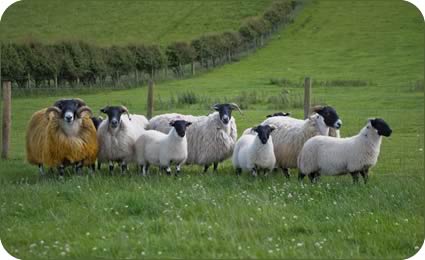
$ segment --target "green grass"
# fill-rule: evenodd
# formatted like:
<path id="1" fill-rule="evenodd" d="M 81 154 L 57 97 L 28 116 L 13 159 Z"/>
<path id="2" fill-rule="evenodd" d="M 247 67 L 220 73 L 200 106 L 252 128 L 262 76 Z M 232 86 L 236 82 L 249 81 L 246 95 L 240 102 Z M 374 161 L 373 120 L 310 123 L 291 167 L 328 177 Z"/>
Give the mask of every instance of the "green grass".
<path id="1" fill-rule="evenodd" d="M 407 258 L 418 250 L 424 239 L 424 97 L 423 88 L 413 86 L 424 79 L 424 24 L 419 12 L 409 4 L 401 1 L 313 1 L 306 6 L 294 23 L 269 42 L 266 47 L 235 64 L 227 65 L 191 79 L 167 82 L 157 85 L 155 96 L 165 99 L 178 93 L 193 93 L 215 101 L 232 100 L 244 92 L 256 91 L 259 97 L 273 96 L 281 92 L 283 87 L 269 84 L 272 78 L 301 82 L 306 74 L 319 81 L 352 82 L 371 82 L 366 86 L 313 86 L 313 98 L 335 106 L 343 121 L 342 136 L 349 136 L 357 133 L 368 117 L 382 116 L 394 130 L 392 136 L 383 140 L 378 164 L 373 168 L 368 185 L 352 185 L 350 176 L 321 178 L 319 185 L 299 185 L 294 174 L 290 181 L 286 180 L 279 174 L 254 179 L 246 175 L 236 178 L 229 161 L 220 166 L 218 175 L 200 175 L 201 167 L 184 167 L 181 178 L 153 175 L 143 179 L 134 173 L 129 177 L 107 176 L 103 173 L 95 177 L 70 176 L 59 182 L 53 175 L 46 180 L 38 179 L 36 167 L 25 164 L 24 131 L 28 119 L 35 110 L 52 104 L 56 97 L 17 98 L 13 102 L 13 123 L 11 160 L 1 162 L 0 175 L 0 237 L 7 250 L 20 258 L 32 258 L 38 256 L 60 257 L 62 252 L 67 256 L 91 256 L 125 258 L 147 257 L 272 258 Z M 106 104 L 125 104 L 132 112 L 145 113 L 146 88 L 79 95 L 96 111 Z M 277 111 L 261 100 L 249 106 L 242 116 L 235 112 L 239 132 L 262 121 L 266 114 Z M 206 104 L 197 103 L 176 108 L 172 111 L 195 114 L 207 114 Z M 286 87 L 292 99 L 303 93 L 301 87 Z M 295 117 L 302 117 L 302 109 L 289 109 Z M 171 111 L 158 110 L 157 114 Z"/>
<path id="2" fill-rule="evenodd" d="M 64 40 L 83 40 L 96 44 L 107 46 L 115 44 L 122 45 L 132 43 L 158 43 L 165 44 L 178 40 L 189 40 L 204 33 L 219 32 L 226 30 L 237 30 L 244 18 L 261 14 L 273 0 L 250 0 L 246 1 L 236 0 L 225 1 L 165 0 L 155 1 L 137 0 L 133 1 L 123 0 L 112 1 L 94 0 L 26 0 L 17 3 L 10 7 L 3 16 L 0 28 L 0 32 L 3 40 L 17 41 L 36 40 L 44 42 L 54 42 Z"/>

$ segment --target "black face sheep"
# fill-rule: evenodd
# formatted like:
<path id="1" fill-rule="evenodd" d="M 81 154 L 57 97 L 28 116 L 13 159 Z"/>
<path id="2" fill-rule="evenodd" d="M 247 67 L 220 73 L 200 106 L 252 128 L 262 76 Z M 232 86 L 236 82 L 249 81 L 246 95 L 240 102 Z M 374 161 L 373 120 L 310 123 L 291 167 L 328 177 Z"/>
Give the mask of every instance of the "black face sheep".
<path id="1" fill-rule="evenodd" d="M 76 165 L 79 171 L 83 165 L 89 166 L 93 166 L 96 160 L 98 149 L 98 145 L 96 137 L 96 130 L 90 117 L 91 113 L 91 109 L 87 107 L 84 101 L 80 99 L 61 99 L 56 102 L 51 107 L 38 111 L 33 114 L 28 126 L 26 134 L 26 149 L 28 162 L 39 166 L 40 171 L 43 175 L 43 166 L 54 167 L 58 167 L 61 175 L 63 175 L 65 165 Z"/>
<path id="2" fill-rule="evenodd" d="M 233 155 L 232 160 L 233 165 L 239 175 L 242 170 L 247 171 L 251 171 L 252 175 L 256 176 L 258 171 L 262 170 L 267 171 L 271 171 L 275 166 L 276 161 L 273 148 L 273 143 L 271 135 L 272 131 L 275 130 L 275 126 L 271 125 L 260 125 L 251 129 L 256 135 L 244 135 L 237 141 Z"/>
<path id="3" fill-rule="evenodd" d="M 316 136 L 307 141 L 301 151 L 298 160 L 298 166 L 300 170 L 299 178 L 301 179 L 307 174 L 312 181 L 319 175 L 340 175 L 348 173 L 352 175 L 354 182 L 358 182 L 359 172 L 362 176 L 366 184 L 368 176 L 368 170 L 376 164 L 380 151 L 380 147 L 383 135 L 387 137 L 391 135 L 392 131 L 388 124 L 384 120 L 379 118 L 370 119 L 358 135 L 347 138 L 335 138 L 324 136 Z"/>
<path id="4" fill-rule="evenodd" d="M 215 104 L 212 108 L 217 111 L 207 116 L 196 116 L 176 114 L 165 114 L 153 117 L 150 121 L 151 129 L 157 130 L 164 133 L 168 133 L 170 129 L 169 122 L 172 120 L 181 119 L 194 123 L 187 131 L 188 153 L 187 164 L 195 164 L 204 166 L 204 173 L 208 170 L 209 166 L 214 165 L 214 171 L 216 171 L 219 163 L 231 157 L 237 137 L 237 130 L 235 120 L 232 116 L 232 111 L 236 109 L 241 112 L 238 106 L 233 103 L 228 104 Z"/>
<path id="5" fill-rule="evenodd" d="M 261 123 L 262 125 L 271 124 L 275 125 L 277 129 L 272 133 L 273 139 L 274 150 L 276 158 L 276 166 L 282 169 L 285 176 L 289 178 L 289 168 L 297 168 L 297 157 L 305 142 L 312 137 L 318 135 L 323 135 L 327 136 L 331 127 L 336 128 L 340 128 L 342 124 L 336 111 L 331 107 L 326 106 L 324 107 L 315 107 L 312 114 L 305 120 L 296 119 L 288 116 L 280 116 L 267 118 L 266 120 Z M 243 134 L 250 134 L 250 129 L 246 129 Z"/>
<path id="6" fill-rule="evenodd" d="M 180 171 L 181 167 L 185 162 L 188 154 L 187 149 L 186 128 L 192 124 L 184 120 L 170 121 L 171 128 L 168 134 L 163 133 L 155 130 L 149 130 L 144 132 L 136 142 L 136 153 L 137 161 L 140 165 L 142 170 L 141 174 L 146 176 L 149 165 L 153 164 L 158 166 L 162 169 L 166 170 L 167 174 L 171 174 L 170 164 L 176 164 L 176 176 Z"/>
<path id="7" fill-rule="evenodd" d="M 128 163 L 134 162 L 135 146 L 134 148 L 135 143 L 142 133 L 148 128 L 149 122 L 143 115 L 130 115 L 127 108 L 123 106 L 107 106 L 99 110 L 103 113 L 107 114 L 107 118 L 100 125 L 97 131 L 97 135 L 99 146 L 98 163 L 109 162 L 109 169 L 111 173 L 114 167 L 114 162 L 118 162 L 121 163 L 121 170 L 123 174 L 127 168 Z"/>

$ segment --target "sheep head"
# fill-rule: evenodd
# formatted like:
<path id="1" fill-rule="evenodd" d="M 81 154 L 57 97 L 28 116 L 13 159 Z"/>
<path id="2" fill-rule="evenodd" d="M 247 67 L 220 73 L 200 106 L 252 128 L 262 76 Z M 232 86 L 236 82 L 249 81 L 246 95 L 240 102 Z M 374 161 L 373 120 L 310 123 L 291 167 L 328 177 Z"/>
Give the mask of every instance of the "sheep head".
<path id="1" fill-rule="evenodd" d="M 114 129 L 118 127 L 120 125 L 121 121 L 121 115 L 126 113 L 130 121 L 131 119 L 128 109 L 124 106 L 106 106 L 99 111 L 106 114 L 107 114 L 109 122 L 109 127 Z"/>
<path id="2" fill-rule="evenodd" d="M 221 120 L 223 124 L 227 125 L 231 119 L 231 114 L 234 109 L 237 109 L 242 115 L 242 112 L 237 104 L 233 103 L 228 103 L 230 104 L 214 104 L 211 108 L 216 111 L 219 112 L 220 120 Z"/>

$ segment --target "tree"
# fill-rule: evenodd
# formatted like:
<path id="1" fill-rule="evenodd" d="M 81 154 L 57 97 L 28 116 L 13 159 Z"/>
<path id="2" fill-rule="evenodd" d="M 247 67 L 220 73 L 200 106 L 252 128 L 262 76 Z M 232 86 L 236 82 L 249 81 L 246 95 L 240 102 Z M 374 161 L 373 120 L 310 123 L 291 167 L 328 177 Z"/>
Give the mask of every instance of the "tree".
<path id="1" fill-rule="evenodd" d="M 166 50 L 166 54 L 168 62 L 168 66 L 173 69 L 174 72 L 179 76 L 183 76 L 184 74 L 183 65 L 190 64 L 193 62 L 196 56 L 196 52 L 194 48 L 189 44 L 186 42 L 174 42 L 169 45 Z"/>

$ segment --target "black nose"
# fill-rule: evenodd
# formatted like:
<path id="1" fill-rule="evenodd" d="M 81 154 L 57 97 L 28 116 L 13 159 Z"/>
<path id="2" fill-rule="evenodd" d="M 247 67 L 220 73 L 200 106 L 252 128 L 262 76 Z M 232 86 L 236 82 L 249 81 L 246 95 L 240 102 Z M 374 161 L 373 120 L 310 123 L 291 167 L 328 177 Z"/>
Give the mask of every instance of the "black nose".
<path id="1" fill-rule="evenodd" d="M 223 120 L 224 125 L 225 123 L 226 125 L 229 121 L 229 119 L 225 118 Z"/>
<path id="2" fill-rule="evenodd" d="M 72 116 L 70 115 L 66 115 L 65 118 L 66 121 L 70 122 L 72 120 Z"/>

